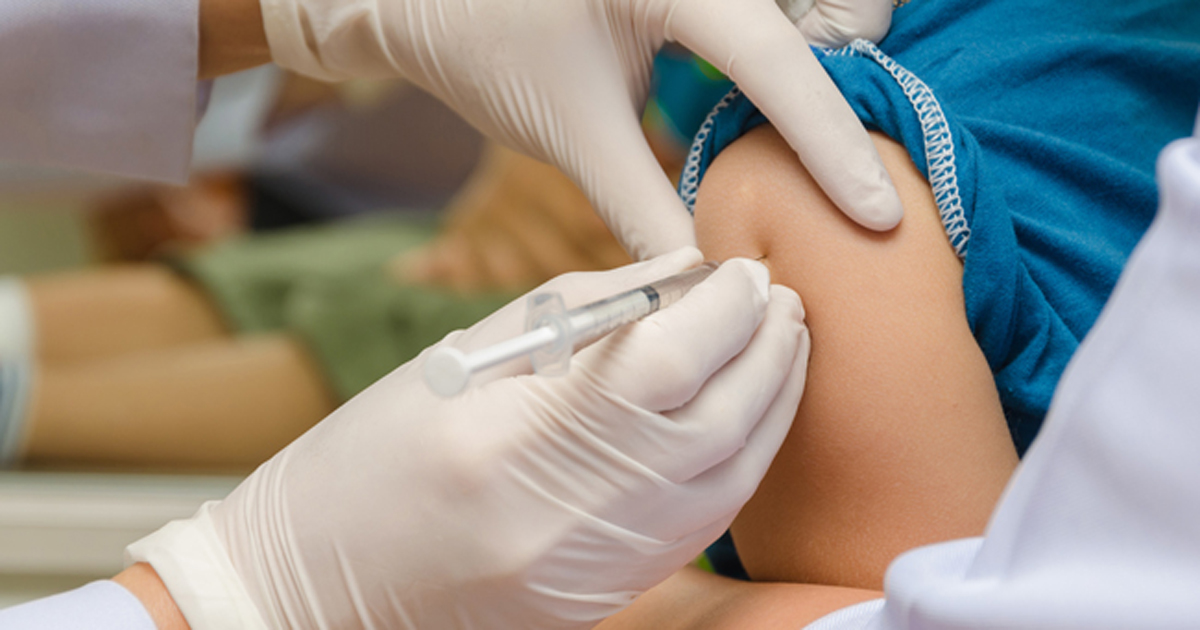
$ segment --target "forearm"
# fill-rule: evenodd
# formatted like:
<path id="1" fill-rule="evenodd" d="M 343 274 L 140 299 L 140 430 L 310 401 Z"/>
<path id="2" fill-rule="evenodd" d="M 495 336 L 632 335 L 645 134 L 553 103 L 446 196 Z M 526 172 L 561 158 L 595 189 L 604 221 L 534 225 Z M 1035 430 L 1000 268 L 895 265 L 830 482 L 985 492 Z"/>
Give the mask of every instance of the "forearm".
<path id="1" fill-rule="evenodd" d="M 628 630 L 651 629 L 658 630 L 768 628 L 782 627 L 801 628 L 834 611 L 883 596 L 877 591 L 818 585 L 775 583 L 751 583 L 717 576 L 692 567 L 686 567 L 641 596 L 628 608 L 597 626 L 597 630 Z"/>
<path id="2" fill-rule="evenodd" d="M 150 564 L 138 563 L 129 567 L 114 577 L 113 580 L 134 594 L 146 609 L 159 630 L 188 630 L 190 627 L 164 584 Z"/>
<path id="3" fill-rule="evenodd" d="M 261 8 L 258 0 L 201 0 L 199 15 L 199 56 L 198 79 L 209 79 L 266 63 L 272 61 L 264 29 Z"/>

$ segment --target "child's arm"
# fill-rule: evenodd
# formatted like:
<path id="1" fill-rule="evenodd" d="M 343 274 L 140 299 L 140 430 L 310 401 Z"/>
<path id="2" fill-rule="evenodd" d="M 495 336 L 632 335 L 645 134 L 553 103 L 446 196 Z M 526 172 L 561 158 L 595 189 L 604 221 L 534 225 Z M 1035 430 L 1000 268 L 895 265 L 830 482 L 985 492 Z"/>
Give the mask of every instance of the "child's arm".
<path id="1" fill-rule="evenodd" d="M 774 130 L 762 126 L 722 152 L 703 181 L 696 209 L 697 241 L 709 258 L 764 257 L 776 282 L 795 288 L 805 302 L 813 346 L 806 392 L 790 434 L 762 485 L 731 528 L 742 561 L 753 578 L 880 589 L 886 565 L 899 553 L 922 544 L 980 534 L 1017 461 L 988 366 L 967 325 L 961 287 L 962 267 L 945 237 L 929 187 L 901 146 L 876 133 L 874 139 L 904 202 L 906 217 L 895 231 L 879 234 L 858 227 L 832 204 Z"/>
<path id="2" fill-rule="evenodd" d="M 881 597 L 881 592 L 830 586 L 775 583 L 750 583 L 717 576 L 692 567 L 686 567 L 641 596 L 628 608 L 601 623 L 595 630 L 761 630 L 767 628 L 801 628 L 836 610 Z"/>

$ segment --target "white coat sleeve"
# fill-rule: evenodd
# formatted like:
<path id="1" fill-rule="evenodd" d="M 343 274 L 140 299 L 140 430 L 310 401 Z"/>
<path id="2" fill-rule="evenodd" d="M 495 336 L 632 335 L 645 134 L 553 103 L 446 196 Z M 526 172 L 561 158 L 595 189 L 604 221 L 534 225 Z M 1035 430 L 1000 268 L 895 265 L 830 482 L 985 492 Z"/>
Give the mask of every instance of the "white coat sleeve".
<path id="1" fill-rule="evenodd" d="M 3 0 L 0 4 L 0 162 L 21 162 L 89 170 L 128 176 L 175 181 L 185 180 L 197 114 L 198 0 L 98 0 L 51 2 L 44 0 Z"/>
<path id="2" fill-rule="evenodd" d="M 1160 207 L 1153 225 L 1135 250 L 1106 308 L 1066 370 L 1041 433 L 1025 457 L 992 518 L 985 537 L 918 548 L 896 559 L 885 578 L 886 603 L 872 618 L 836 625 L 830 616 L 811 626 L 825 630 L 866 627 L 881 630 L 972 628 L 1086 628 L 1096 630 L 1123 628 L 1200 628 L 1200 458 L 1196 454 L 1200 439 L 1200 128 L 1196 136 L 1168 145 L 1158 160 Z"/>
<path id="3" fill-rule="evenodd" d="M 83 628 L 90 630 L 155 630 L 156 626 L 149 614 L 135 596 L 123 587 L 113 581 L 97 581 L 77 589 L 12 607 L 0 611 L 0 628 L 7 630 L 77 630 Z"/>

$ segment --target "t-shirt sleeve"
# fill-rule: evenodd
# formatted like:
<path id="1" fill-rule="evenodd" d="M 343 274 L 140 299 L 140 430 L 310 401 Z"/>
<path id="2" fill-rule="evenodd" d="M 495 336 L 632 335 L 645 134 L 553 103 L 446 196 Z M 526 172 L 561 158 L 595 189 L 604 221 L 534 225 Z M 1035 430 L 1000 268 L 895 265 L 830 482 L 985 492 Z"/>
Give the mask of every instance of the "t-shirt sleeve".
<path id="1" fill-rule="evenodd" d="M 17 162 L 72 168 L 160 180 L 182 181 L 186 178 L 197 114 L 198 0 L 90 0 L 86 2 L 46 2 L 42 0 L 6 0 L 0 3 L 0 98 L 0 162 Z"/>
<path id="2" fill-rule="evenodd" d="M 97 581 L 73 590 L 5 609 L 0 611 L 0 627 L 9 630 L 77 630 L 84 627 L 93 630 L 157 630 L 153 620 L 137 598 L 123 587 L 113 581 Z"/>

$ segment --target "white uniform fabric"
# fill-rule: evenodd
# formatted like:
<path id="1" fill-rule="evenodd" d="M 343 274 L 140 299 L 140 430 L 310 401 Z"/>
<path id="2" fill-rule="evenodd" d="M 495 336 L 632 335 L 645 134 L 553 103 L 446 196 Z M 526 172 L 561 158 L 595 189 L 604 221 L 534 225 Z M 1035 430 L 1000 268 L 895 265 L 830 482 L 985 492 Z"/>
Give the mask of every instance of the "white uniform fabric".
<path id="1" fill-rule="evenodd" d="M 1156 221 L 1133 254 L 1107 307 L 1066 371 L 1044 427 L 1006 491 L 983 539 L 969 539 L 913 550 L 894 561 L 885 579 L 886 603 L 874 618 L 835 623 L 831 615 L 809 627 L 821 629 L 864 627 L 878 629 L 1021 628 L 1200 628 L 1200 357 L 1200 136 L 1168 145 L 1157 163 L 1161 203 Z"/>
<path id="2" fill-rule="evenodd" d="M 0 277 L 0 469 L 14 464 L 21 444 L 29 396 L 35 371 L 33 345 L 35 323 L 29 299 L 23 283 L 19 279 Z"/>
<path id="3" fill-rule="evenodd" d="M 77 589 L 5 609 L 0 611 L 0 628 L 8 630 L 156 630 L 155 623 L 137 598 L 122 586 L 112 581 L 96 581 Z"/>
<path id="4" fill-rule="evenodd" d="M 0 161 L 35 163 L 181 182 L 186 178 L 197 109 L 198 0 L 89 0 L 81 2 L 47 2 L 43 0 L 3 0 L 0 4 L 0 126 Z"/>

